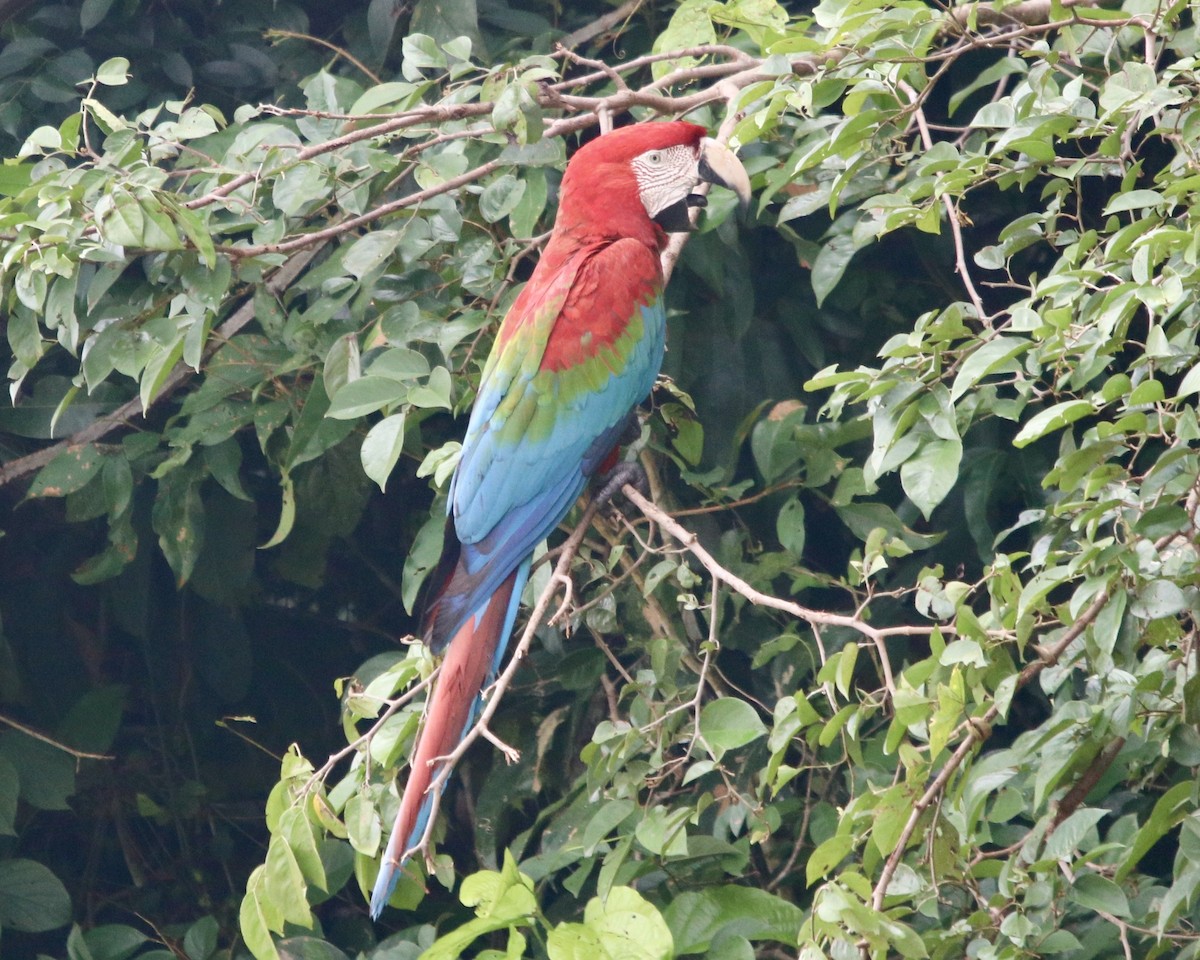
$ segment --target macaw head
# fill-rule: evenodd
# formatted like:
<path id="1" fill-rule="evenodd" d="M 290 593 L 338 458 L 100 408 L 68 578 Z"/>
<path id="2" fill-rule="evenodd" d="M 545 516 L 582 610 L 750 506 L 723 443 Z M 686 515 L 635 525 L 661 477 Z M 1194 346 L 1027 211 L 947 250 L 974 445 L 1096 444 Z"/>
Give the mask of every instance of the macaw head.
<path id="1" fill-rule="evenodd" d="M 559 215 L 560 223 L 570 228 L 576 225 L 634 236 L 653 229 L 653 223 L 666 232 L 689 230 L 688 207 L 705 203 L 702 197 L 692 192 L 704 181 L 734 190 L 744 207 L 750 200 L 750 185 L 747 173 L 733 151 L 707 136 L 705 127 L 682 121 L 642 123 L 618 129 L 589 142 L 573 156 L 564 175 Z"/>

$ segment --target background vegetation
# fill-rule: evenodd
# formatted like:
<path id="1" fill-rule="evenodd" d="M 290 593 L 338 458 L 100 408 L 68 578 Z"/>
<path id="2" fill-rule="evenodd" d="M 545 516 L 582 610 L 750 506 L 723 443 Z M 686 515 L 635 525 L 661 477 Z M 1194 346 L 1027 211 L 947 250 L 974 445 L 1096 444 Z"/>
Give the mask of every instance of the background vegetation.
<path id="1" fill-rule="evenodd" d="M 949 6 L 930 0 L 651 0 L 623 5 L 521 1 L 96 0 L 0 6 L 0 304 L 9 387 L 0 405 L 0 616 L 0 947 L 5 957 L 86 960 L 479 957 L 1195 957 L 1200 853 L 1197 509 L 1200 90 L 1195 9 L 1181 0 L 1041 0 Z M 482 739 L 463 757 L 443 803 L 427 878 L 417 864 L 376 926 L 364 904 L 433 661 L 409 635 L 415 596 L 439 548 L 443 492 L 483 358 L 548 229 L 565 157 L 600 123 L 686 114 L 731 138 L 754 176 L 757 204 L 744 222 L 716 195 L 673 273 L 669 358 L 638 448 L 654 494 L 582 528 L 537 571 L 528 599 L 542 601 L 489 726 L 522 754 L 514 765 Z"/>

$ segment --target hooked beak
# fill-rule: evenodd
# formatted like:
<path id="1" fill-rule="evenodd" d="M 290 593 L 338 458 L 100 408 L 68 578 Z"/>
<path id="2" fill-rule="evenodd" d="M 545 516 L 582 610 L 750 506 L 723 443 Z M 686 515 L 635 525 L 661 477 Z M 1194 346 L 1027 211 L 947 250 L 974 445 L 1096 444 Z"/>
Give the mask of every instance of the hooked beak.
<path id="1" fill-rule="evenodd" d="M 751 197 L 751 186 L 747 172 L 737 156 L 726 146 L 709 137 L 701 139 L 697 169 L 697 173 L 702 180 L 731 190 L 738 196 L 743 213 L 748 208 Z"/>

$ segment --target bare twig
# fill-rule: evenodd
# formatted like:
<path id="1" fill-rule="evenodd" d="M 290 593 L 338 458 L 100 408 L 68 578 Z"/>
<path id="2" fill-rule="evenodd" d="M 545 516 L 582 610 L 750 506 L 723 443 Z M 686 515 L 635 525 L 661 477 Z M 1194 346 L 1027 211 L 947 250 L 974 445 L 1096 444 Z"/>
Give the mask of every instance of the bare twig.
<path id="1" fill-rule="evenodd" d="M 115 760 L 112 755 L 94 753 L 78 750 L 52 737 L 3 714 L 0 714 L 0 722 L 32 738 L 79 759 Z"/>
<path id="2" fill-rule="evenodd" d="M 570 50 L 608 31 L 631 18 L 642 4 L 643 0 L 628 0 L 623 5 L 564 36 L 560 42 L 563 47 Z"/>
<path id="3" fill-rule="evenodd" d="M 958 209 L 956 204 L 949 194 L 942 194 L 942 200 L 948 215 L 948 221 L 954 244 L 957 269 L 981 323 L 990 325 L 990 320 L 986 312 L 981 298 L 973 282 L 966 258 Z M 926 150 L 932 149 L 934 142 L 917 92 L 906 82 L 900 81 L 897 86 L 909 99 L 912 105 L 914 118 L 917 123 L 923 145 Z"/>
<path id="4" fill-rule="evenodd" d="M 505 692 L 511 684 L 527 653 L 537 629 L 543 623 L 553 598 L 559 587 L 568 577 L 570 566 L 601 504 L 594 501 L 589 504 L 568 540 L 564 544 L 552 576 L 540 595 L 505 668 L 485 693 L 486 701 L 476 720 L 451 753 L 431 761 L 439 765 L 439 770 L 427 789 L 432 799 L 425 832 L 415 846 L 405 851 L 401 859 L 406 860 L 421 852 L 428 856 L 429 845 L 439 808 L 443 788 L 459 760 L 479 737 L 492 740 L 488 726 Z"/>
<path id="5" fill-rule="evenodd" d="M 650 519 L 657 523 L 686 549 L 696 557 L 714 579 L 724 583 L 753 603 L 789 614 L 812 625 L 837 626 L 851 629 L 870 639 L 879 653 L 885 686 L 890 693 L 894 693 L 894 681 L 884 642 L 888 636 L 928 636 L 934 628 L 921 626 L 874 627 L 859 617 L 816 610 L 786 599 L 763 593 L 719 564 L 699 542 L 696 536 L 681 526 L 668 514 L 634 488 L 626 484 L 621 492 Z"/>
<path id="6" fill-rule="evenodd" d="M 353 65 L 377 85 L 383 82 L 381 78 L 347 50 L 322 38 L 307 34 L 279 28 L 266 30 L 265 35 L 267 39 L 294 39 L 322 46 L 333 52 L 336 56 L 344 59 Z"/>

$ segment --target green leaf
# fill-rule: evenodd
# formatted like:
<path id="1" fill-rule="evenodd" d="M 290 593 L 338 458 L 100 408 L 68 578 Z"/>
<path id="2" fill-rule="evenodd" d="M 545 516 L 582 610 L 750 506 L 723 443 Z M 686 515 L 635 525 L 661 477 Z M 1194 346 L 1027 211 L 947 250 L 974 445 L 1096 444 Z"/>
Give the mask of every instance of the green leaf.
<path id="1" fill-rule="evenodd" d="M 105 753 L 110 750 L 118 732 L 127 702 L 127 687 L 113 684 L 95 688 L 83 694 L 72 706 L 56 729 L 56 738 L 61 742 L 78 750 L 93 753 Z"/>
<path id="2" fill-rule="evenodd" d="M 805 914 L 799 907 L 765 890 L 734 885 L 712 885 L 699 890 L 686 891 L 673 897 L 665 911 L 664 918 L 672 932 L 677 956 L 706 953 L 715 938 L 723 932 L 734 931 L 751 940 L 769 940 L 797 947 Z"/>
<path id="3" fill-rule="evenodd" d="M 292 806 L 281 815 L 277 834 L 286 842 L 288 849 L 295 860 L 305 881 L 328 893 L 328 882 L 317 845 L 313 825 L 300 806 Z"/>
<path id="4" fill-rule="evenodd" d="M 386 492 L 386 483 L 403 450 L 405 435 L 405 416 L 402 412 L 385 418 L 372 426 L 363 441 L 360 454 L 363 468 L 369 478 L 377 484 L 382 492 Z"/>
<path id="5" fill-rule="evenodd" d="M 420 353 L 409 348 L 397 347 L 386 350 L 372 361 L 367 371 L 368 375 L 388 378 L 405 383 L 430 375 L 430 366 L 428 360 Z"/>
<path id="6" fill-rule="evenodd" d="M 1029 349 L 1032 345 L 1030 341 L 1014 337 L 999 336 L 988 340 L 966 357 L 955 377 L 950 393 L 951 401 L 956 402 L 983 378 L 996 372 L 1014 366 L 1015 358 Z"/>
<path id="7" fill-rule="evenodd" d="M 900 471 L 901 483 L 904 491 L 927 519 L 955 485 L 962 456 L 962 444 L 960 440 L 932 439 L 923 443 L 916 453 L 902 464 Z"/>
<path id="8" fill-rule="evenodd" d="M 123 924 L 108 924 L 92 928 L 83 934 L 84 943 L 93 960 L 125 960 L 139 950 L 150 939 L 141 931 Z"/>
<path id="9" fill-rule="evenodd" d="M 68 446 L 38 473 L 25 496 L 31 499 L 41 497 L 64 497 L 81 489 L 97 475 L 103 464 L 103 458 L 98 448 L 93 444 Z"/>
<path id="10" fill-rule="evenodd" d="M 823 244 L 817 257 L 812 266 L 811 285 L 818 307 L 822 305 L 827 297 L 837 287 L 858 247 L 850 233 L 838 233 L 831 237 Z"/>
<path id="11" fill-rule="evenodd" d="M 283 922 L 282 913 L 265 891 L 265 879 L 266 869 L 265 864 L 254 869 L 247 882 L 247 888 L 241 904 L 239 915 L 239 926 L 244 943 L 257 960 L 280 960 L 270 930 L 282 928 Z"/>
<path id="12" fill-rule="evenodd" d="M 1088 400 L 1069 400 L 1041 411 L 1029 419 L 1013 439 L 1013 445 L 1021 448 L 1046 435 L 1062 428 L 1094 412 L 1094 407 Z"/>
<path id="13" fill-rule="evenodd" d="M 401 402 L 409 397 L 409 388 L 396 380 L 386 377 L 367 375 L 345 384 L 333 397 L 325 416 L 345 420 L 355 419 Z"/>
<path id="14" fill-rule="evenodd" d="M 1076 876 L 1069 889 L 1070 898 L 1080 905 L 1093 910 L 1102 911 L 1119 918 L 1129 918 L 1130 908 L 1125 894 L 1119 885 L 1109 878 L 1093 873 L 1082 873 Z"/>
<path id="15" fill-rule="evenodd" d="M 221 442 L 203 448 L 204 461 L 212 476 L 228 494 L 236 498 L 251 503 L 254 499 L 246 492 L 241 482 L 242 449 L 235 436 Z"/>
<path id="16" fill-rule="evenodd" d="M 174 470 L 161 479 L 152 512 L 152 525 L 163 553 L 175 574 L 177 586 L 181 586 L 189 580 L 204 541 L 204 507 L 199 493 L 200 479 L 186 470 Z"/>
<path id="17" fill-rule="evenodd" d="M 426 577 L 436 566 L 441 555 L 446 521 L 445 516 L 433 515 L 428 518 L 419 530 L 405 559 L 402 576 L 402 600 L 406 611 L 412 613 L 420 589 Z"/>
<path id="18" fill-rule="evenodd" d="M 358 238 L 342 256 L 342 265 L 355 279 L 360 279 L 383 266 L 391 257 L 403 238 L 403 230 L 386 229 L 371 231 Z"/>
<path id="19" fill-rule="evenodd" d="M 683 809 L 672 811 L 661 805 L 657 805 L 645 813 L 635 827 L 635 838 L 649 852 L 658 856 L 669 857 L 685 856 L 688 851 L 688 839 L 685 825 L 687 818 L 687 810 Z"/>
<path id="20" fill-rule="evenodd" d="M 798 558 L 803 555 L 806 532 L 804 507 L 798 496 L 792 496 L 782 507 L 776 519 L 776 532 L 782 546 Z"/>
<path id="21" fill-rule="evenodd" d="M 282 836 L 274 835 L 269 844 L 263 874 L 264 892 L 272 901 L 284 922 L 307 928 L 312 927 L 313 921 L 308 904 L 305 878 L 294 851 Z M 275 932 L 281 932 L 283 928 L 279 927 Z"/>
<path id="22" fill-rule="evenodd" d="M 0 196 L 14 196 L 28 187 L 31 181 L 33 165 L 8 161 L 0 163 Z"/>
<path id="23" fill-rule="evenodd" d="M 390 107 L 394 111 L 403 111 L 419 96 L 419 90 L 414 84 L 400 81 L 381 83 L 367 89 L 351 107 L 348 112 L 353 115 L 360 115 L 380 112 L 384 108 Z M 372 8 L 377 5 L 372 2 Z M 392 4 L 393 0 L 387 1 Z"/>
<path id="24" fill-rule="evenodd" d="M 1117 213 L 1163 206 L 1165 202 L 1163 196 L 1157 191 L 1145 189 L 1137 189 L 1118 194 L 1105 208 L 1103 212 L 1107 216 Z"/>
<path id="25" fill-rule="evenodd" d="M 118 86 L 125 85 L 128 81 L 130 62 L 126 57 L 113 57 L 103 62 L 96 71 L 95 79 L 98 83 L 108 86 Z M 84 31 L 89 28 L 85 24 Z M 103 13 L 99 16 L 102 20 Z"/>
<path id="26" fill-rule="evenodd" d="M 71 904 L 69 896 L 61 881 L 43 864 L 27 859 L 0 860 L 0 928 L 7 928 L 27 933 L 38 933 L 59 928 L 71 921 Z"/>
<path id="27" fill-rule="evenodd" d="M 1143 619 L 1153 620 L 1172 616 L 1188 608 L 1189 604 L 1182 590 L 1172 581 L 1160 579 L 1145 582 L 1139 586 L 1135 598 L 1129 607 L 1131 613 Z"/>
<path id="28" fill-rule="evenodd" d="M 436 367 L 431 372 L 426 384 L 413 386 L 408 394 L 408 399 L 414 406 L 424 408 L 443 408 L 448 409 L 452 408 L 451 397 L 453 386 L 449 371 L 444 367 Z"/>
<path id="29" fill-rule="evenodd" d="M 523 197 L 526 187 L 525 181 L 519 180 L 510 174 L 504 174 L 493 181 L 485 188 L 479 200 L 480 212 L 487 222 L 494 223 L 513 212 Z"/>
<path id="30" fill-rule="evenodd" d="M 1200 363 L 1195 363 L 1187 372 L 1179 384 L 1176 394 L 1176 399 L 1183 399 L 1196 393 L 1200 393 Z"/>
<path id="31" fill-rule="evenodd" d="M 273 182 L 271 193 L 273 203 L 282 214 L 289 217 L 300 215 L 326 201 L 328 172 L 322 165 L 312 162 L 303 162 L 279 172 Z M 346 254 L 343 262 L 354 275 L 361 278 L 362 273 L 356 271 L 350 264 L 352 253 L 365 246 L 377 245 L 387 249 L 389 231 L 377 231 L 365 235 L 355 242 L 350 253 Z M 390 247 L 394 249 L 395 241 Z"/>
<path id="32" fill-rule="evenodd" d="M 612 956 L 634 960 L 657 960 L 673 956 L 673 941 L 670 931 L 658 910 L 636 891 L 628 887 L 619 886 L 611 889 L 605 899 L 597 897 L 590 900 L 585 909 L 584 924 L 596 932 L 606 951 Z"/>
<path id="33" fill-rule="evenodd" d="M 610 956 L 606 951 L 597 933 L 583 924 L 575 923 L 561 923 L 551 930 L 546 944 L 549 960 L 590 960 L 595 957 L 599 960 Z"/>
<path id="34" fill-rule="evenodd" d="M 478 937 L 497 931 L 526 925 L 537 910 L 532 881 L 518 871 L 510 853 L 506 851 L 504 865 L 501 871 L 482 871 L 468 877 L 463 881 L 460 897 L 464 905 L 475 908 L 476 918 L 439 938 L 422 956 L 422 960 L 453 960 Z"/>
<path id="35" fill-rule="evenodd" d="M 17 774 L 21 798 L 33 807 L 43 810 L 69 810 L 67 800 L 75 791 L 75 760 L 71 755 L 48 743 L 15 730 L 0 731 L 0 757 L 7 759 Z"/>
<path id="36" fill-rule="evenodd" d="M 378 811 L 373 803 L 366 797 L 360 793 L 354 795 L 347 801 L 344 812 L 344 819 L 350 844 L 356 851 L 368 857 L 374 857 L 378 854 L 382 837 L 382 829 Z"/>
<path id="37" fill-rule="evenodd" d="M 739 748 L 766 734 L 767 729 L 757 712 L 749 703 L 736 698 L 724 697 L 706 704 L 700 712 L 700 732 L 712 752 L 714 759 L 720 760 L 726 751 Z"/>
<path id="38" fill-rule="evenodd" d="M 322 371 L 324 389 L 328 395 L 333 396 L 346 384 L 361 377 L 361 359 L 357 336 L 351 333 L 338 338 L 330 348 L 326 355 Z"/>
<path id="39" fill-rule="evenodd" d="M 277 942 L 276 947 L 281 960 L 349 960 L 346 954 L 328 941 L 317 937 L 299 936 L 292 936 Z"/>
<path id="40" fill-rule="evenodd" d="M 853 839 L 848 835 L 836 834 L 817 846 L 809 857 L 806 866 L 806 884 L 811 887 L 815 882 L 828 876 L 831 870 L 836 866 L 849 854 L 853 847 Z"/>
<path id="41" fill-rule="evenodd" d="M 1192 803 L 1196 785 L 1189 779 L 1174 785 L 1157 800 L 1151 813 L 1135 835 L 1117 869 L 1113 879 L 1122 884 L 1147 852 L 1183 819 Z"/>
<path id="42" fill-rule="evenodd" d="M 208 960 L 216 951 L 218 943 L 219 924 L 213 916 L 205 916 L 193 924 L 186 932 L 183 942 L 183 948 L 189 960 Z"/>
<path id="43" fill-rule="evenodd" d="M 15 826 L 18 800 L 20 789 L 19 777 L 15 766 L 0 752 L 0 835 L 11 836 L 16 836 Z"/>
<path id="44" fill-rule="evenodd" d="M 185 346 L 185 337 L 180 333 L 168 344 L 155 346 L 143 369 L 139 386 L 139 393 L 143 414 L 148 410 L 158 396 L 167 379 L 176 365 L 182 357 Z"/>
<path id="45" fill-rule="evenodd" d="M 1041 855 L 1044 860 L 1062 860 L 1072 857 L 1088 833 L 1108 814 L 1107 810 L 1096 808 L 1082 808 L 1075 811 L 1058 825 L 1047 841 Z"/>
<path id="46" fill-rule="evenodd" d="M 654 53 L 667 53 L 673 50 L 704 46 L 716 42 L 716 32 L 709 12 L 720 5 L 710 0 L 682 0 L 674 11 L 666 28 L 656 39 L 653 47 Z M 673 71 L 691 67 L 697 62 L 695 58 L 686 57 L 659 61 L 652 65 L 653 78 L 658 81 Z"/>

